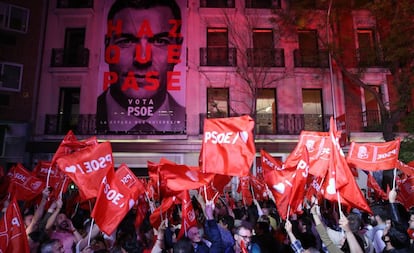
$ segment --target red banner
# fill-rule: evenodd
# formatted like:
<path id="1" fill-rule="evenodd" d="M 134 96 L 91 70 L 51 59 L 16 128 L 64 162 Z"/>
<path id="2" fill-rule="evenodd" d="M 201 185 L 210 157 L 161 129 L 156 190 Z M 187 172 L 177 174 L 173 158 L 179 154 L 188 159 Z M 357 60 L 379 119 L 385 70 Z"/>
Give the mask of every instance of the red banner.
<path id="1" fill-rule="evenodd" d="M 8 174 L 10 178 L 9 192 L 18 200 L 31 200 L 40 194 L 41 194 L 45 187 L 45 183 L 40 179 L 32 175 L 32 173 L 27 170 L 22 164 L 18 163 L 10 169 Z"/>
<path id="2" fill-rule="evenodd" d="M 29 247 L 23 219 L 22 220 L 20 209 L 16 200 L 13 197 L 8 205 L 6 212 L 0 220 L 0 252 L 7 253 L 26 252 L 30 252 Z"/>
<path id="3" fill-rule="evenodd" d="M 351 166 L 365 170 L 372 171 L 385 170 L 392 169 L 398 166 L 398 158 L 400 146 L 400 139 L 396 140 L 382 143 L 358 143 L 352 142 L 350 148 L 348 152 L 347 161 Z"/>
<path id="4" fill-rule="evenodd" d="M 85 200 L 93 198 L 97 196 L 103 178 L 107 173 L 109 169 L 113 167 L 113 161 L 111 144 L 108 141 L 97 145 L 86 147 L 81 150 L 65 156 L 60 157 L 57 161 L 59 168 L 69 177 L 73 180 L 78 187 L 81 198 Z"/>
<path id="5" fill-rule="evenodd" d="M 206 119 L 204 123 L 204 135 L 201 153 L 200 154 L 201 168 L 204 173 L 214 173 L 233 176 L 248 176 L 255 154 L 255 147 L 253 133 L 254 121 L 248 116 L 243 116 L 241 117 L 222 118 L 210 119 Z"/>

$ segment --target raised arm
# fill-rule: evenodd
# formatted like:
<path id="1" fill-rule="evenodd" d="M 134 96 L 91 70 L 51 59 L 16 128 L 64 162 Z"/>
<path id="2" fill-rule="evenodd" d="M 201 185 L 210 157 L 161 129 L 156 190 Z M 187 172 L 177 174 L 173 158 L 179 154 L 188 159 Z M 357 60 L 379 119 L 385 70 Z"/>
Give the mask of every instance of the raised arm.
<path id="1" fill-rule="evenodd" d="M 42 192 L 42 199 L 39 205 L 35 211 L 31 222 L 27 227 L 26 229 L 26 233 L 28 236 L 31 232 L 35 231 L 36 225 L 37 224 L 38 224 L 42 217 L 44 213 L 46 203 L 50 193 L 50 191 L 48 187 L 46 187 Z"/>

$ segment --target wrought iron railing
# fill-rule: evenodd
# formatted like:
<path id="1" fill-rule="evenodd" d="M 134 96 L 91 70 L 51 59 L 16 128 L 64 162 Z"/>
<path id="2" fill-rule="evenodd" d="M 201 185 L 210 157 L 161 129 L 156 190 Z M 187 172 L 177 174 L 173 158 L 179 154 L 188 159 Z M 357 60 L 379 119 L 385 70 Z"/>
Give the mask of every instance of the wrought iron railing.
<path id="1" fill-rule="evenodd" d="M 89 49 L 85 48 L 77 49 L 54 48 L 52 49 L 51 62 L 51 67 L 88 67 L 89 61 Z"/>
<path id="2" fill-rule="evenodd" d="M 248 62 L 248 66 L 255 67 L 285 67 L 284 50 L 283 48 L 248 48 L 247 50 Z"/>
<path id="3" fill-rule="evenodd" d="M 246 0 L 245 2 L 246 8 L 257 8 L 270 9 L 274 9 L 281 8 L 280 0 Z"/>
<path id="4" fill-rule="evenodd" d="M 95 134 L 96 124 L 95 125 L 96 119 L 95 114 L 83 114 L 75 115 L 53 114 L 54 115 L 47 114 L 45 120 L 45 134 L 55 135 L 58 134 L 66 134 L 70 130 L 74 131 L 74 133 L 82 135 L 91 135 Z"/>
<path id="5" fill-rule="evenodd" d="M 216 48 L 200 48 L 200 66 L 233 66 L 231 67 L 237 66 L 237 61 L 236 48 L 218 47 L 214 47 Z"/>
<path id="6" fill-rule="evenodd" d="M 369 132 L 377 132 L 382 131 L 382 127 L 381 118 L 380 112 L 377 110 L 368 110 L 362 112 L 362 121 L 364 129 L 364 131 Z"/>
<path id="7" fill-rule="evenodd" d="M 328 51 L 326 50 L 320 50 L 316 53 L 312 55 L 310 54 L 305 54 L 299 49 L 295 49 L 294 52 L 294 66 L 297 67 L 321 68 L 325 68 L 329 67 L 329 60 Z"/>
<path id="8" fill-rule="evenodd" d="M 57 3 L 57 8 L 93 8 L 93 0 L 58 0 Z"/>
<path id="9" fill-rule="evenodd" d="M 383 58 L 379 52 L 379 51 L 372 48 L 358 48 L 356 54 L 357 52 L 357 57 L 358 65 L 361 67 L 381 67 L 385 65 L 384 59 Z"/>
<path id="10" fill-rule="evenodd" d="M 235 6 L 235 0 L 201 0 L 200 3 L 200 7 L 205 8 L 234 8 Z"/>

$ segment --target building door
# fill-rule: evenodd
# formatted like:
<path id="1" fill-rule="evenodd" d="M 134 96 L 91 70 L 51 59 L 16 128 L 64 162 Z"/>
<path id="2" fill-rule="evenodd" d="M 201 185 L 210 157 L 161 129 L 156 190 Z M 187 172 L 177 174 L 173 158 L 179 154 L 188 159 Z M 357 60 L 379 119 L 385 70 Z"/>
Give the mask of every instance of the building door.
<path id="1" fill-rule="evenodd" d="M 322 89 L 302 89 L 303 110 L 304 116 L 304 130 L 311 131 L 324 131 L 324 119 L 322 99 Z"/>
<path id="2" fill-rule="evenodd" d="M 80 97 L 80 88 L 61 88 L 60 91 L 59 101 L 58 116 L 58 132 L 65 134 L 67 131 L 72 130 L 75 132 L 78 124 L 79 113 Z"/>

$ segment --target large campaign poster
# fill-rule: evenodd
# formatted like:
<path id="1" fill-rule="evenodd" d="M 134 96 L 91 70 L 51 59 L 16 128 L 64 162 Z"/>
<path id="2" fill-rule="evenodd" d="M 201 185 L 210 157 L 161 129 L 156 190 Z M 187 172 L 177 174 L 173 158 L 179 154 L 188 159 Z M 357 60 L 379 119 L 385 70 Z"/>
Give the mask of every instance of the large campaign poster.
<path id="1" fill-rule="evenodd" d="M 102 134 L 118 132 L 136 134 L 171 133 L 184 133 L 186 124 L 185 96 L 186 84 L 186 17 L 186 0 L 139 0 L 106 0 L 104 7 L 104 13 L 102 23 L 106 27 L 103 31 L 105 39 L 105 43 L 102 51 L 101 74 L 99 86 L 99 95 L 97 99 L 96 124 L 97 132 Z"/>

